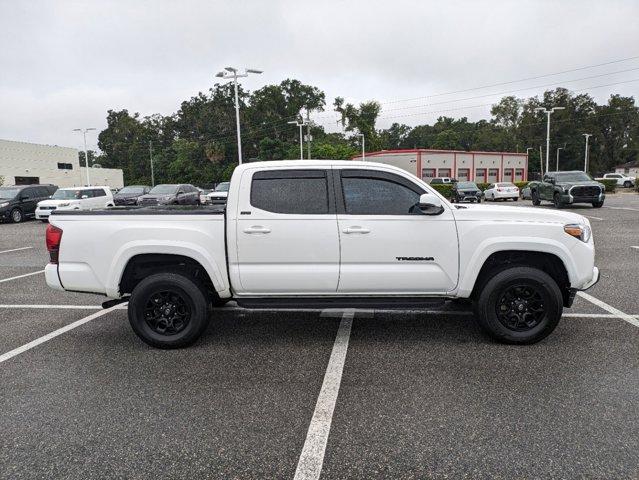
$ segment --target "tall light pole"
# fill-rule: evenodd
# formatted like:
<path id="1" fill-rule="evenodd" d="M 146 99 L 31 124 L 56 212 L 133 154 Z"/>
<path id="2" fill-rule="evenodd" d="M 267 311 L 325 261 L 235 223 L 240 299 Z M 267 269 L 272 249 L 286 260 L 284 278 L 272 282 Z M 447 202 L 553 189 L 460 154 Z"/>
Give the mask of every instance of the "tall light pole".
<path id="1" fill-rule="evenodd" d="M 365 161 L 365 135 L 362 133 L 356 135 L 359 137 L 361 137 L 362 141 L 361 140 L 362 150 L 362 161 Z"/>
<path id="2" fill-rule="evenodd" d="M 310 113 L 308 109 L 307 110 L 306 124 L 307 130 L 306 138 L 307 146 L 307 159 L 310 160 L 311 158 L 311 143 L 312 139 L 310 131 L 311 122 L 310 119 Z"/>
<path id="3" fill-rule="evenodd" d="M 304 121 L 300 122 L 296 121 L 291 121 L 286 123 L 290 124 L 295 125 L 299 127 L 300 133 L 300 141 L 299 139 L 300 145 L 300 160 L 303 160 L 303 127 L 307 125 L 308 124 Z"/>
<path id="4" fill-rule="evenodd" d="M 528 178 L 529 172 L 528 173 L 529 165 L 529 151 L 535 149 L 532 147 L 527 147 L 526 150 L 526 178 Z"/>
<path id="5" fill-rule="evenodd" d="M 240 120 L 239 111 L 238 84 L 237 79 L 239 78 L 248 77 L 249 74 L 260 74 L 264 72 L 254 69 L 246 69 L 240 74 L 237 69 L 233 67 L 225 67 L 224 71 L 221 71 L 216 74 L 216 77 L 224 79 L 233 79 L 235 100 L 236 120 L 237 139 L 238 151 L 238 164 L 242 165 L 242 150 L 241 143 Z"/>
<path id="6" fill-rule="evenodd" d="M 581 135 L 585 136 L 585 145 L 584 166 L 584 172 L 586 172 L 586 174 L 588 169 L 589 153 L 589 137 L 593 134 L 585 133 Z"/>
<path id="7" fill-rule="evenodd" d="M 84 143 L 85 161 L 86 172 L 87 182 L 87 186 L 91 186 L 89 167 L 90 169 L 88 154 L 86 138 L 86 132 L 96 130 L 95 128 L 75 128 L 77 129 L 73 129 L 73 131 L 82 132 L 83 134 Z"/>
<path id="8" fill-rule="evenodd" d="M 565 148 L 563 147 L 559 147 L 557 148 L 556 157 L 557 155 L 556 164 L 556 171 L 559 171 L 559 152 Z"/>
<path id="9" fill-rule="evenodd" d="M 566 107 L 553 107 L 550 109 L 546 109 L 543 107 L 539 107 L 534 110 L 537 111 L 541 111 L 547 114 L 547 130 L 546 153 L 546 173 L 549 169 L 549 157 L 550 135 L 550 116 L 553 112 L 557 110 L 562 110 Z"/>
<path id="10" fill-rule="evenodd" d="M 544 173 L 543 162 L 543 156 L 542 147 L 540 144 L 539 148 L 540 160 L 540 171 L 542 178 Z"/>
<path id="11" fill-rule="evenodd" d="M 152 186 L 155 186 L 154 179 L 154 167 L 153 158 L 152 141 L 149 141 L 149 154 L 150 158 L 151 176 L 151 180 Z"/>

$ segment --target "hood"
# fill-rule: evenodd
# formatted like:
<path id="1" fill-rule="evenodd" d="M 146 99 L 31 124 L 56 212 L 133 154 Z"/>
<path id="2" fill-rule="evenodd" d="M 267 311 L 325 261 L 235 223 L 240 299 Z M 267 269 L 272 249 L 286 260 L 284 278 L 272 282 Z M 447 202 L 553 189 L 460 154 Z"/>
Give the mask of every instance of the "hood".
<path id="1" fill-rule="evenodd" d="M 592 180 L 594 181 L 590 181 L 568 182 L 556 182 L 555 185 L 558 186 L 564 187 L 581 186 L 599 186 L 603 188 L 603 184 L 597 181 Z"/>
<path id="2" fill-rule="evenodd" d="M 117 193 L 113 195 L 114 199 L 116 199 L 121 198 L 119 199 L 130 198 L 136 198 L 143 195 L 132 193 Z"/>
<path id="3" fill-rule="evenodd" d="M 139 197 L 141 199 L 158 199 L 171 198 L 175 197 L 175 194 L 146 194 Z"/>
<path id="4" fill-rule="evenodd" d="M 471 204 L 464 208 L 456 208 L 452 210 L 457 221 L 494 221 L 552 223 L 558 223 L 562 224 L 575 223 L 590 224 L 582 215 L 574 213 L 560 210 L 556 210 L 528 207 L 519 207 L 497 206 L 482 204 Z"/>

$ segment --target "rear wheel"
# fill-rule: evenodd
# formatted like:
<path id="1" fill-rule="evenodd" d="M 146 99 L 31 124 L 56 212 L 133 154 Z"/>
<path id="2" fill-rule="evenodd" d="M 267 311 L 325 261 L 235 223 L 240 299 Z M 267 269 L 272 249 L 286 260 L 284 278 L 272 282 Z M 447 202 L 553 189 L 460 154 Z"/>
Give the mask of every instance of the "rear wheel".
<path id="1" fill-rule="evenodd" d="M 626 188 L 630 188 L 632 185 L 630 181 L 625 181 L 623 185 L 625 189 Z"/>
<path id="2" fill-rule="evenodd" d="M 22 211 L 18 208 L 14 208 L 11 212 L 10 215 L 11 221 L 14 223 L 21 223 L 24 219 Z"/>
<path id="3" fill-rule="evenodd" d="M 154 347 L 166 349 L 186 347 L 195 343 L 207 327 L 209 312 L 209 301 L 203 287 L 193 279 L 179 274 L 169 273 L 160 273 L 151 275 L 140 282 L 133 290 L 128 307 L 129 321 L 135 333 L 146 343 Z"/>
<path id="4" fill-rule="evenodd" d="M 532 190 L 531 192 L 531 196 L 532 204 L 535 206 L 539 206 L 541 203 L 537 190 Z"/>
<path id="5" fill-rule="evenodd" d="M 595 208 L 601 208 L 603 206 L 604 202 L 605 201 L 596 201 L 598 202 L 593 202 L 592 205 Z"/>
<path id="6" fill-rule="evenodd" d="M 519 198 L 518 197 L 514 197 L 513 199 L 515 202 L 518 201 Z"/>
<path id="7" fill-rule="evenodd" d="M 553 201 L 555 208 L 560 209 L 564 207 L 564 205 L 562 201 L 559 193 L 555 193 L 553 197 Z"/>
<path id="8" fill-rule="evenodd" d="M 537 342 L 549 335 L 556 327 L 561 317 L 563 306 L 561 291 L 553 278 L 539 269 L 528 267 L 511 267 L 496 274 L 487 281 L 479 293 L 475 305 L 475 310 L 478 323 L 485 332 L 497 341 L 514 344 L 529 344 Z"/>

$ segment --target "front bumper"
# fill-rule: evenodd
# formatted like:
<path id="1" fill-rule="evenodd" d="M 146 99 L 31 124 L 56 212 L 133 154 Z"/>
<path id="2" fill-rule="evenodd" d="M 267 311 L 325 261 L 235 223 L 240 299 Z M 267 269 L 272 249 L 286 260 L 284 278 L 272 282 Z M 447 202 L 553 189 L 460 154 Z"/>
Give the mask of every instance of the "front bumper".
<path id="1" fill-rule="evenodd" d="M 53 210 L 49 209 L 44 210 L 37 208 L 36 207 L 35 214 L 35 218 L 39 220 L 43 220 L 48 219 L 50 215 Z"/>
<path id="2" fill-rule="evenodd" d="M 600 272 L 598 268 L 597 267 L 593 267 L 593 274 L 591 280 L 590 280 L 578 290 L 586 290 L 590 288 L 596 284 L 599 280 L 600 276 Z"/>
<path id="3" fill-rule="evenodd" d="M 605 194 L 602 189 L 598 195 L 573 195 L 573 188 L 576 187 L 571 187 L 569 191 L 561 194 L 561 201 L 566 204 L 583 203 L 603 202 L 605 199 Z"/>

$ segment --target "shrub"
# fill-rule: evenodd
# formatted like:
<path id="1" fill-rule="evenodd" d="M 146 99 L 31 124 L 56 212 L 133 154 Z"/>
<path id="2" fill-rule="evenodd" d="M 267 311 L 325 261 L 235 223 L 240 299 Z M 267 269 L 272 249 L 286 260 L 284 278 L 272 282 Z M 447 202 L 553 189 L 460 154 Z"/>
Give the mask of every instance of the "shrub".
<path id="1" fill-rule="evenodd" d="M 452 185 L 450 184 L 435 184 L 430 186 L 446 198 L 449 199 L 452 197 Z"/>
<path id="2" fill-rule="evenodd" d="M 513 183 L 521 190 L 527 186 L 529 182 L 527 181 L 519 181 Z"/>
<path id="3" fill-rule="evenodd" d="M 617 184 L 617 180 L 613 179 L 603 179 L 597 181 L 603 184 L 604 184 L 606 193 L 614 193 L 616 190 Z"/>

